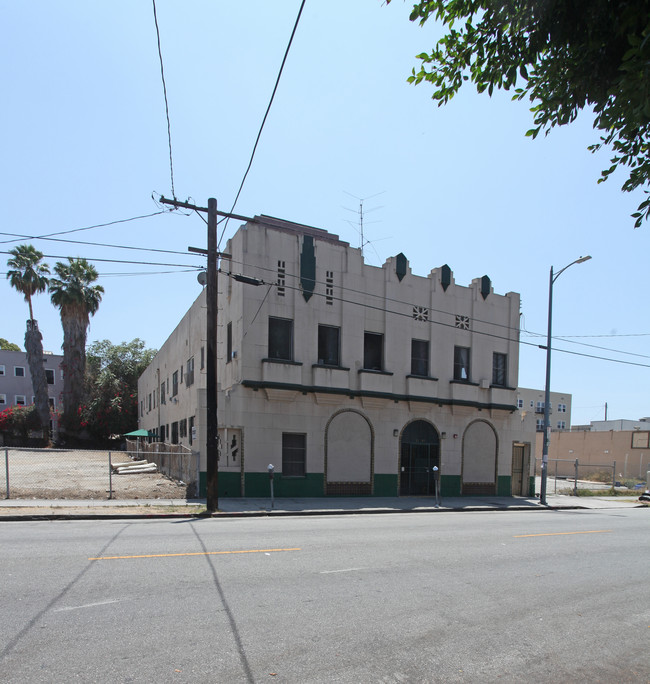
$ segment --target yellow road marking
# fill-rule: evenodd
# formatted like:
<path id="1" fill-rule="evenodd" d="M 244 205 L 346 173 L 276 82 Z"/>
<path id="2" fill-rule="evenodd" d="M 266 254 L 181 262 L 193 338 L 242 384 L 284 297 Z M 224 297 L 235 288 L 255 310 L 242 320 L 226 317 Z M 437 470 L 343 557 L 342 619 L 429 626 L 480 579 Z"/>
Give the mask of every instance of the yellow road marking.
<path id="1" fill-rule="evenodd" d="M 165 554 L 153 554 L 139 555 L 121 556 L 99 557 L 88 558 L 89 561 L 102 560 L 135 559 L 150 558 L 184 557 L 187 556 L 202 556 L 217 555 L 240 554 L 263 553 L 294 551 L 300 551 L 302 548 L 278 548 L 276 549 L 260 549 L 250 550 L 228 551 L 198 552 L 177 553 Z"/>
<path id="2" fill-rule="evenodd" d="M 585 534 L 608 533 L 613 531 L 611 530 L 591 530 L 589 531 L 560 532 L 548 533 L 529 534 L 521 535 L 514 535 L 514 538 L 532 537 L 547 536 L 573 535 L 580 534 Z"/>

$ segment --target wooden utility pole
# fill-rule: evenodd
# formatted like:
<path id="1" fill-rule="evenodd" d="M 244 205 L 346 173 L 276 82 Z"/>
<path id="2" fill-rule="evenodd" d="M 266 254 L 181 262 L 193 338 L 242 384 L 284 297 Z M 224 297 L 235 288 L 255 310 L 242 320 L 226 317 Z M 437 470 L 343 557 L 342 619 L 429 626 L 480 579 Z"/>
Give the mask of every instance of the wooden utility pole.
<path id="1" fill-rule="evenodd" d="M 218 510 L 218 434 L 217 411 L 217 326 L 218 304 L 218 265 L 217 242 L 217 200 L 209 197 L 208 204 L 208 229 L 207 241 L 208 245 L 207 266 L 207 289 L 206 298 L 207 312 L 206 369 L 207 373 L 206 394 L 207 424 L 206 428 L 207 436 L 206 454 L 207 466 L 206 480 L 207 512 L 212 513 Z"/>
<path id="2" fill-rule="evenodd" d="M 217 200 L 209 197 L 207 210 L 203 207 L 198 207 L 189 203 L 160 197 L 160 203 L 208 213 L 208 221 L 207 250 L 190 247 L 188 251 L 207 254 L 206 293 L 206 314 L 207 318 L 206 341 L 206 445 L 206 494 L 207 512 L 212 513 L 218 511 L 218 436 L 217 403 L 218 390 L 217 351 L 218 282 L 218 257 L 230 258 L 230 254 L 218 253 L 217 248 L 217 215 L 246 220 L 255 220 L 240 216 L 217 211 Z"/>

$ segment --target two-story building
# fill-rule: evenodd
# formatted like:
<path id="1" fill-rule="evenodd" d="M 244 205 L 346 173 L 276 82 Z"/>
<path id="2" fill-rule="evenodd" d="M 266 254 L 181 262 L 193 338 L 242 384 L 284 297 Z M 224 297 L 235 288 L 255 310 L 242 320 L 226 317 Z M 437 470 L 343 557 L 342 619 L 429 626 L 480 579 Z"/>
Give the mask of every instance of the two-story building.
<path id="1" fill-rule="evenodd" d="M 266 496 L 269 492 L 267 465 L 275 465 L 275 494 L 281 496 L 364 495 L 387 496 L 432 494 L 435 467 L 440 468 L 442 495 L 532 495 L 534 429 L 527 431 L 517 411 L 519 328 L 519 294 L 496 295 L 487 276 L 477 278 L 468 286 L 457 285 L 449 265 L 436 268 L 425 277 L 414 275 L 403 253 L 388 259 L 381 268 L 365 264 L 361 252 L 327 231 L 261 215 L 240 228 L 224 248 L 232 259 L 222 261 L 218 282 L 219 292 L 217 350 L 219 457 L 219 492 L 221 496 Z M 206 302 L 202 292 L 154 359 L 139 381 L 140 427 L 151 430 L 164 441 L 184 444 L 201 452 L 202 492 L 205 484 L 205 404 Z M 246 283 L 234 278 L 244 274 Z"/>

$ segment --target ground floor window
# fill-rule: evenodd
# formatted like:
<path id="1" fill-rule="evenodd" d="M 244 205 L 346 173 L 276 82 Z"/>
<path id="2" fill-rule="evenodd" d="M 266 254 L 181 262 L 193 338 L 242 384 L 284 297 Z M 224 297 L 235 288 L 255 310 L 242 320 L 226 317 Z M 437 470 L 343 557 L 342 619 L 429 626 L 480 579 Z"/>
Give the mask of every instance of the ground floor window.
<path id="1" fill-rule="evenodd" d="M 283 477 L 304 477 L 306 474 L 306 435 L 295 433 L 282 433 L 282 473 Z"/>
<path id="2" fill-rule="evenodd" d="M 171 443 L 173 444 L 177 444 L 179 440 L 179 426 L 178 422 L 173 422 L 171 425 Z"/>

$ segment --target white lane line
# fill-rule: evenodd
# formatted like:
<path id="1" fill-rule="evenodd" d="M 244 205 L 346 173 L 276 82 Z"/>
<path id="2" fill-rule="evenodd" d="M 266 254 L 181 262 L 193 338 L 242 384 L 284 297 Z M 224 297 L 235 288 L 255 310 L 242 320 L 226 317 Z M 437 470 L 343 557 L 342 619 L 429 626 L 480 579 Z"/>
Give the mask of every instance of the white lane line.
<path id="1" fill-rule="evenodd" d="M 349 572 L 363 570 L 367 568 L 363 567 L 359 567 L 357 568 L 340 569 L 336 570 L 322 571 L 321 570 L 319 574 L 329 574 L 336 573 Z"/>
<path id="2" fill-rule="evenodd" d="M 54 612 L 58 612 L 76 610 L 87 608 L 95 607 L 119 602 L 119 599 L 115 599 L 113 600 L 109 600 L 105 601 L 86 604 L 78 606 L 73 606 L 60 608 L 55 610 Z"/>

